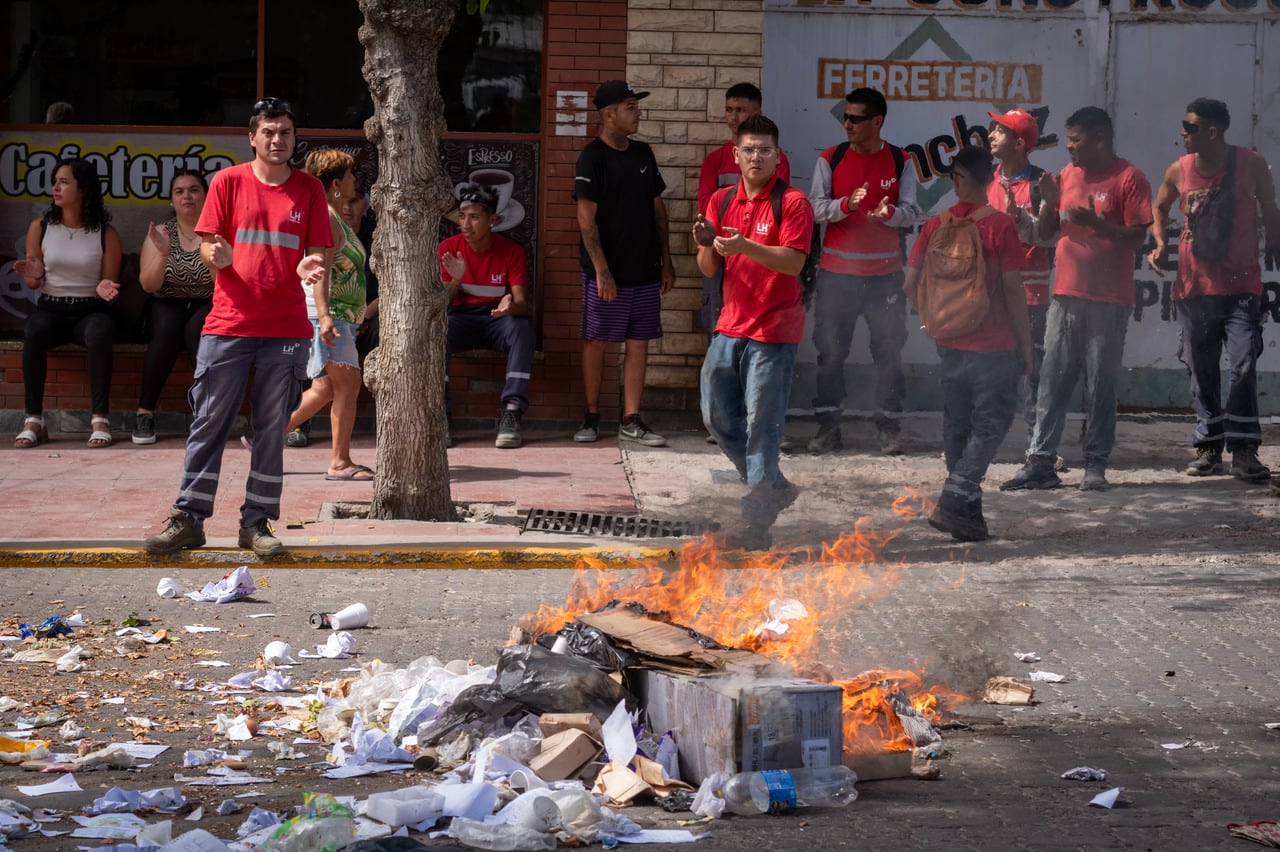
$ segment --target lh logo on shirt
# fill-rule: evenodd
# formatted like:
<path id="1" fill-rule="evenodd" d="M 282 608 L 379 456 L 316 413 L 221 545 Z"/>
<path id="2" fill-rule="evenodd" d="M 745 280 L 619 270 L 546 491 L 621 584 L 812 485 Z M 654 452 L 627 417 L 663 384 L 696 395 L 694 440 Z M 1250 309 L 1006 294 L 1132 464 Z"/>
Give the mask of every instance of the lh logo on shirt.
<path id="1" fill-rule="evenodd" d="M 504 284 L 504 273 L 491 273 L 490 280 L 491 285 L 500 285 Z"/>
<path id="2" fill-rule="evenodd" d="M 772 223 L 766 222 L 757 222 L 755 226 L 755 231 L 758 236 L 763 237 L 767 237 Z"/>
<path id="3" fill-rule="evenodd" d="M 883 179 L 879 182 L 882 189 L 887 190 L 891 189 L 898 180 L 895 178 L 888 179 Z"/>
<path id="4" fill-rule="evenodd" d="M 301 211 L 291 210 L 289 214 L 289 218 L 291 223 L 296 224 L 300 224 L 302 221 L 302 215 Z"/>

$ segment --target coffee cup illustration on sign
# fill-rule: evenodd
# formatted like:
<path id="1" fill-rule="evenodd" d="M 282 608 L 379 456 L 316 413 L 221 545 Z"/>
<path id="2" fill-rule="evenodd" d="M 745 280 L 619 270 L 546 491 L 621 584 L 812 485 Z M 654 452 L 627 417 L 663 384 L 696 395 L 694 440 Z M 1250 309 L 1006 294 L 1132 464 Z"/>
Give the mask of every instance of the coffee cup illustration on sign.
<path id="1" fill-rule="evenodd" d="M 497 210 L 498 218 L 494 225 L 493 231 L 504 231 L 513 227 L 523 220 L 525 213 L 523 205 L 512 197 L 515 183 L 514 175 L 506 170 L 494 168 L 484 168 L 471 171 L 469 180 L 455 185 L 455 197 L 460 195 L 462 188 L 469 183 L 477 184 L 493 191 L 497 199 Z"/>

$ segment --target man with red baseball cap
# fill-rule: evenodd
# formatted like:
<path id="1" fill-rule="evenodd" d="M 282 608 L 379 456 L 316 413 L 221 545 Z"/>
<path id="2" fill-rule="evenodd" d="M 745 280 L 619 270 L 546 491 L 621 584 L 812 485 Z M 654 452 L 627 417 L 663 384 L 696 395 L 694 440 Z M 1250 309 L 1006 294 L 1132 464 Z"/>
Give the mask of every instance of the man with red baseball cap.
<path id="1" fill-rule="evenodd" d="M 1041 201 L 1038 182 L 1044 170 L 1030 163 L 1028 154 L 1039 144 L 1040 134 L 1038 120 L 1025 109 L 1014 109 L 1002 114 L 989 112 L 992 122 L 989 132 L 989 145 L 992 156 L 1000 163 L 995 177 L 987 187 L 988 202 L 993 208 L 1004 211 L 1014 219 L 1025 254 L 1023 277 L 1033 350 L 1033 366 L 1028 373 L 1023 405 L 1029 440 L 1034 429 L 1036 417 L 1036 396 L 1039 385 L 1039 370 L 1044 357 L 1044 340 L 1047 314 L 1050 301 L 1050 283 L 1053 261 L 1050 249 L 1055 241 L 1040 242 L 1036 237 Z"/>

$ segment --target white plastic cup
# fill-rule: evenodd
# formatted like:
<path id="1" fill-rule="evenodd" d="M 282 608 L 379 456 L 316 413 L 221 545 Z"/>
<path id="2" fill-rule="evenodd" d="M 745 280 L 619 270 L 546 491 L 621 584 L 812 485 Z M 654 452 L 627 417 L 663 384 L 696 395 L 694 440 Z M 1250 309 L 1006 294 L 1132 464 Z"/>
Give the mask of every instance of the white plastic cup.
<path id="1" fill-rule="evenodd" d="M 263 653 L 263 660 L 268 665 L 292 665 L 298 663 L 293 657 L 293 649 L 289 643 L 282 641 L 273 641 L 266 646 Z"/>
<path id="2" fill-rule="evenodd" d="M 157 587 L 157 593 L 161 598 L 170 599 L 176 598 L 179 594 L 180 590 L 179 584 L 175 579 L 166 577 L 160 580 Z"/>
<path id="3" fill-rule="evenodd" d="M 561 812 L 555 801 L 543 794 L 530 799 L 527 807 L 517 820 L 517 824 L 528 829 L 542 833 L 548 833 L 556 830 L 561 826 L 562 816 Z"/>
<path id="4" fill-rule="evenodd" d="M 369 615 L 367 607 L 362 603 L 354 603 L 330 615 L 330 626 L 335 631 L 359 628 L 367 626 L 369 622 Z"/>

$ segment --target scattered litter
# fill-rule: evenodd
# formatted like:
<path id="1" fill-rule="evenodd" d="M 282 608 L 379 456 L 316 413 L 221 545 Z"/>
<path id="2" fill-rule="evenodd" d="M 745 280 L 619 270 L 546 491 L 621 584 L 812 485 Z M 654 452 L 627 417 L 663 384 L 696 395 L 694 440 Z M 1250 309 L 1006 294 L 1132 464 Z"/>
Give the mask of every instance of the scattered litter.
<path id="1" fill-rule="evenodd" d="M 161 598 L 168 599 L 176 598 L 180 592 L 180 587 L 177 581 L 172 578 L 162 578 L 158 583 L 156 591 Z"/>
<path id="2" fill-rule="evenodd" d="M 191 634 L 221 632 L 221 628 L 201 625 L 184 625 L 184 631 Z"/>
<path id="3" fill-rule="evenodd" d="M 85 736 L 84 729 L 73 720 L 68 720 L 63 723 L 59 730 L 59 738 L 64 742 L 68 742 L 78 740 Z"/>
<path id="4" fill-rule="evenodd" d="M 62 707 L 52 710 L 28 716 L 20 716 L 15 721 L 16 727 L 21 730 L 57 725 L 67 719 L 69 714 Z"/>
<path id="5" fill-rule="evenodd" d="M 132 812 L 145 808 L 164 813 L 174 813 L 187 802 L 177 787 L 160 788 L 148 791 L 130 791 L 114 786 L 103 796 L 97 799 L 83 810 L 90 815 Z"/>
<path id="6" fill-rule="evenodd" d="M 194 664 L 197 667 L 211 667 L 215 668 L 224 667 L 229 667 L 230 663 L 220 660 L 206 660 L 202 661 L 199 661 Z"/>
<path id="7" fill-rule="evenodd" d="M 1186 748 L 1196 748 L 1205 751 L 1215 751 L 1220 747 L 1190 738 L 1189 738 L 1182 742 L 1177 742 L 1161 743 L 1161 748 L 1168 750 L 1180 750 Z"/>
<path id="8" fill-rule="evenodd" d="M 187 776 L 177 772 L 174 776 L 174 780 L 182 785 L 199 786 L 230 786 L 256 784 L 274 783 L 274 779 L 254 776 L 246 772 L 220 767 L 212 767 L 207 776 Z"/>
<path id="9" fill-rule="evenodd" d="M 137 627 L 130 626 L 121 628 L 115 632 L 115 637 L 133 637 L 146 644 L 156 644 L 168 640 L 168 634 L 167 630 L 149 631 L 144 631 Z"/>
<path id="10" fill-rule="evenodd" d="M 1122 787 L 1116 787 L 1098 794 L 1092 798 L 1088 804 L 1091 806 L 1096 806 L 1108 809 L 1112 809 L 1115 805 L 1118 799 L 1120 794 L 1125 789 Z"/>
<path id="11" fill-rule="evenodd" d="M 247 615 L 247 618 L 253 619 L 271 617 L 277 617 L 277 614 L 268 612 L 269 613 L 256 613 Z"/>
<path id="12" fill-rule="evenodd" d="M 70 819 L 82 826 L 71 833 L 71 837 L 116 840 L 133 840 L 146 825 L 146 820 L 131 813 L 114 813 L 95 816 L 87 816 L 72 815 Z"/>
<path id="13" fill-rule="evenodd" d="M 10 663 L 55 663 L 68 651 L 60 647 L 47 647 L 49 648 L 28 649 L 17 652 L 7 659 Z"/>
<path id="14" fill-rule="evenodd" d="M 315 646 L 317 652 L 299 651 L 297 656 L 309 659 L 346 659 L 355 654 L 356 640 L 349 632 L 333 632 L 324 644 Z"/>
<path id="15" fill-rule="evenodd" d="M 247 566 L 240 566 L 224 576 L 220 581 L 207 583 L 202 590 L 187 593 L 186 597 L 196 601 L 222 603 L 235 601 L 251 596 L 259 586 L 259 581 L 255 581 L 250 574 Z"/>
<path id="16" fill-rule="evenodd" d="M 218 807 L 216 813 L 221 816 L 227 816 L 238 812 L 243 809 L 244 804 L 233 799 L 226 799 L 221 802 Z"/>
<path id="17" fill-rule="evenodd" d="M 1105 781 L 1107 775 L 1106 770 L 1083 766 L 1074 768 L 1063 773 L 1060 777 L 1067 780 L 1086 781 Z"/>
<path id="18" fill-rule="evenodd" d="M 1273 820 L 1262 820 L 1241 824 L 1232 823 L 1226 825 L 1232 836 L 1246 839 L 1265 846 L 1280 848 L 1280 824 Z"/>
<path id="19" fill-rule="evenodd" d="M 24 705 L 23 703 L 9 696 L 0 696 L 0 712 L 16 709 Z"/>
<path id="20" fill-rule="evenodd" d="M 1270 723 L 1264 723 L 1263 725 L 1264 729 L 1271 730 L 1280 730 L 1280 722 L 1272 722 Z"/>
<path id="21" fill-rule="evenodd" d="M 1035 663 L 1041 661 L 1041 657 L 1036 652 L 1015 652 L 1014 655 L 1019 661 L 1026 663 Z"/>
<path id="22" fill-rule="evenodd" d="M 273 641 L 266 646 L 263 653 L 263 662 L 272 666 L 297 664 L 297 660 L 293 659 L 293 648 L 289 643 L 282 641 Z"/>
<path id="23" fill-rule="evenodd" d="M 1034 682 L 1061 683 L 1066 682 L 1067 678 L 1063 675 L 1047 671 L 1037 671 L 1029 672 L 1028 679 Z"/>
<path id="24" fill-rule="evenodd" d="M 1029 685 L 1022 683 L 1011 677 L 997 676 L 989 679 L 986 684 L 983 699 L 985 703 L 1004 705 L 1031 705 L 1036 690 Z"/>
<path id="25" fill-rule="evenodd" d="M 232 718 L 221 713 L 217 715 L 215 726 L 215 734 L 234 741 L 241 741 L 250 739 L 254 736 L 249 725 L 249 719 L 244 713 Z"/>
<path id="26" fill-rule="evenodd" d="M 308 756 L 297 751 L 289 744 L 279 741 L 268 742 L 268 750 L 275 756 L 276 760 L 295 760 L 304 759 Z"/>

